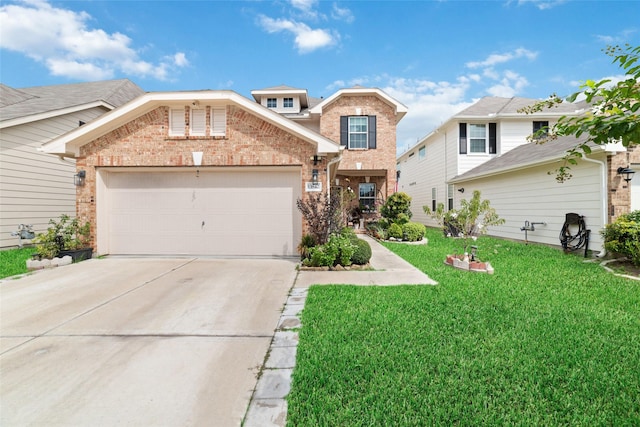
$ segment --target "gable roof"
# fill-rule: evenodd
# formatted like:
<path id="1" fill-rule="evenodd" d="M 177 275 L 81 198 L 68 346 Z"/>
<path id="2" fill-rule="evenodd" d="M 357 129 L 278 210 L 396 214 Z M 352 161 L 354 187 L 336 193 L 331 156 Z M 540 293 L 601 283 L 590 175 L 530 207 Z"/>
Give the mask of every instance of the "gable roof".
<path id="1" fill-rule="evenodd" d="M 162 106 L 181 105 L 199 103 L 203 105 L 235 105 L 258 116 L 267 122 L 292 134 L 316 146 L 318 153 L 339 153 L 342 149 L 339 144 L 277 113 L 230 90 L 205 90 L 201 91 L 169 92 L 149 92 L 114 110 L 109 112 L 86 124 L 43 144 L 41 150 L 47 153 L 56 154 L 69 157 L 78 155 L 80 147 L 94 140 L 148 112 Z"/>
<path id="2" fill-rule="evenodd" d="M 579 138 L 572 136 L 565 136 L 543 144 L 538 144 L 533 142 L 516 147 L 501 156 L 495 157 L 468 171 L 449 180 L 450 183 L 457 183 L 489 176 L 509 172 L 515 170 L 556 161 L 564 157 L 566 151 L 574 147 L 587 141 L 588 136 L 582 136 Z M 593 151 L 600 151 L 602 147 L 589 144 Z"/>
<path id="3" fill-rule="evenodd" d="M 378 88 L 367 88 L 359 86 L 353 87 L 355 88 L 342 89 L 320 102 L 309 110 L 311 114 L 322 114 L 322 109 L 335 101 L 341 96 L 349 95 L 352 96 L 363 96 L 372 95 L 376 96 L 395 109 L 396 124 L 406 115 L 408 110 L 406 106 L 393 98 Z"/>
<path id="4" fill-rule="evenodd" d="M 128 79 L 33 87 L 17 89 L 4 85 L 0 85 L 0 128 L 4 128 L 86 109 L 97 106 L 101 106 L 107 109 L 113 109 L 143 94 L 143 90 Z"/>

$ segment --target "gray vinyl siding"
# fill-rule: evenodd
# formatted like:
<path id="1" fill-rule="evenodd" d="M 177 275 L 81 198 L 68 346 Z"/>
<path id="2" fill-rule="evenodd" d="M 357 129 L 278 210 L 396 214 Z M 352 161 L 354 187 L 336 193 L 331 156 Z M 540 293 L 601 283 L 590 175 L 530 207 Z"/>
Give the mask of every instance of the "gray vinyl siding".
<path id="1" fill-rule="evenodd" d="M 78 127 L 79 121 L 88 122 L 106 112 L 105 108 L 92 108 L 92 109 L 29 123 L 0 130 L 0 247 L 9 247 L 18 245 L 18 239 L 11 236 L 11 232 L 16 231 L 19 224 L 33 224 L 35 232 L 42 232 L 46 230 L 49 220 L 64 214 L 75 216 L 75 202 L 76 194 L 73 179 L 75 172 L 75 161 L 69 160 L 64 162 L 55 156 L 39 152 L 38 148 L 45 142 Z"/>

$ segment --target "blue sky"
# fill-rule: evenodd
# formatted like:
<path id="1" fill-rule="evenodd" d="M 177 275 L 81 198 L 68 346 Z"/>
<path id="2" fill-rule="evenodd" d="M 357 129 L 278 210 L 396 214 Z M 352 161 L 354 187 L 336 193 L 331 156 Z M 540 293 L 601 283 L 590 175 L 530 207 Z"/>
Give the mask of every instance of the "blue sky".
<path id="1" fill-rule="evenodd" d="M 147 91 L 211 89 L 231 89 L 249 98 L 251 90 L 284 84 L 307 89 L 310 96 L 327 97 L 339 89 L 359 85 L 383 89 L 410 109 L 398 127 L 398 149 L 400 153 L 454 114 L 484 96 L 544 98 L 554 92 L 564 96 L 576 91 L 581 81 L 607 77 L 620 78 L 620 71 L 601 50 L 609 44 L 640 44 L 640 1 L 503 0 L 499 1 L 328 1 L 310 0 L 250 1 L 0 1 L 0 82 L 16 88 L 127 77 Z"/>

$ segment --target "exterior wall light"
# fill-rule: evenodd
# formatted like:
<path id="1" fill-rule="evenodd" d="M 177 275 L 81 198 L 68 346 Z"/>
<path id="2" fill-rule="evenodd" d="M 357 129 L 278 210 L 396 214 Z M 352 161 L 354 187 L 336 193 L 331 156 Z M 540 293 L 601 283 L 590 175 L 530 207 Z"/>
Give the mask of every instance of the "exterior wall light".
<path id="1" fill-rule="evenodd" d="M 312 172 L 312 182 L 317 182 L 318 180 L 318 169 L 313 169 Z"/>
<path id="2" fill-rule="evenodd" d="M 465 189 L 462 187 L 457 190 L 461 193 L 464 193 Z"/>
<path id="3" fill-rule="evenodd" d="M 86 171 L 84 170 L 79 170 L 74 176 L 74 182 L 75 186 L 84 186 L 86 175 Z"/>
<path id="4" fill-rule="evenodd" d="M 616 172 L 620 175 L 624 175 L 624 178 L 623 178 L 625 182 L 628 182 L 632 180 L 635 173 L 636 172 L 628 167 L 624 168 L 625 167 L 619 167 Z"/>

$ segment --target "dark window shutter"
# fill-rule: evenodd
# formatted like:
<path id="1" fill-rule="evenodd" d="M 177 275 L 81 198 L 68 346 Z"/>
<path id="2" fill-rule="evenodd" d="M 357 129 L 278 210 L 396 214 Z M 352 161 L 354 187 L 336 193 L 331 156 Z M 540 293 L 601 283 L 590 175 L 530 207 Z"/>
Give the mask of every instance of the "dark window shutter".
<path id="1" fill-rule="evenodd" d="M 348 142 L 349 126 L 348 116 L 341 116 L 340 119 L 340 145 L 344 146 L 348 146 Z"/>
<path id="2" fill-rule="evenodd" d="M 462 154 L 467 154 L 467 124 L 465 123 L 459 123 L 459 153 Z"/>
<path id="3" fill-rule="evenodd" d="M 497 145 L 496 141 L 497 137 L 497 124 L 495 123 L 489 123 L 489 154 L 496 154 L 497 150 Z"/>
<path id="4" fill-rule="evenodd" d="M 376 137 L 376 116 L 369 116 L 368 119 L 368 148 L 371 149 L 376 149 L 377 144 Z"/>

